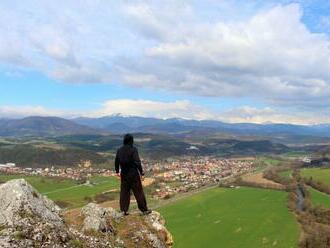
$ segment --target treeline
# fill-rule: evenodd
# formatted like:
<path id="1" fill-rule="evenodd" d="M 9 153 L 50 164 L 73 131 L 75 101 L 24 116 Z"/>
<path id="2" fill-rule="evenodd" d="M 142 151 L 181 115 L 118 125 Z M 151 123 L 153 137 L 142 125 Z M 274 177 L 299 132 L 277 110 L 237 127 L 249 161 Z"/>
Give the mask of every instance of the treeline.
<path id="1" fill-rule="evenodd" d="M 274 169 L 270 169 L 272 170 L 268 170 L 263 173 L 263 177 L 267 179 L 283 185 L 285 186 L 289 186 L 290 185 L 292 180 L 289 178 L 284 177 L 279 174 L 280 172 L 280 170 Z"/>
<path id="2" fill-rule="evenodd" d="M 93 164 L 97 164 L 106 163 L 107 159 L 100 155 L 94 152 L 81 149 L 68 148 L 66 149 L 54 149 L 42 147 L 37 147 L 30 145 L 17 145 L 12 147 L 0 148 L 0 163 L 4 163 L 11 162 L 15 163 L 19 166 L 26 167 L 38 167 L 61 166 L 77 166 L 81 161 L 86 160 L 90 160 Z"/>
<path id="3" fill-rule="evenodd" d="M 307 179 L 304 179 L 304 181 L 306 184 L 319 191 L 330 195 L 330 186 L 329 186 L 325 184 L 315 180 L 311 177 Z"/>
<path id="4" fill-rule="evenodd" d="M 293 176 L 293 180 L 295 183 L 296 188 L 292 188 L 288 198 L 288 207 L 296 213 L 297 219 L 300 224 L 302 228 L 303 234 L 300 239 L 299 246 L 301 248 L 326 248 L 330 247 L 330 210 L 319 206 L 313 206 L 311 201 L 311 197 L 309 192 L 305 186 L 304 181 L 300 176 L 299 172 L 297 171 Z M 298 209 L 298 198 L 297 191 L 300 190 L 304 198 L 303 206 L 301 210 Z"/>

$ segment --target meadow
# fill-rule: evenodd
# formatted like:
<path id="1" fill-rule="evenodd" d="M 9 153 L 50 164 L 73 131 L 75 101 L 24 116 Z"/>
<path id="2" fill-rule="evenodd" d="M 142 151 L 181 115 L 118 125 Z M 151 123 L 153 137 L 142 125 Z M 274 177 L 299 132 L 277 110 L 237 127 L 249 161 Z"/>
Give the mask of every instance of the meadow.
<path id="1" fill-rule="evenodd" d="M 308 187 L 309 192 L 311 197 L 312 204 L 316 206 L 319 205 L 326 208 L 330 208 L 330 196 L 326 194 L 316 190 L 310 187 Z"/>
<path id="2" fill-rule="evenodd" d="M 330 186 L 330 168 L 309 168 L 307 169 L 302 169 L 301 172 L 302 176 L 306 177 L 304 178 L 308 178 L 312 177 L 315 181 L 318 181 L 327 185 Z"/>
<path id="3" fill-rule="evenodd" d="M 88 198 L 93 198 L 97 194 L 105 192 L 110 190 L 119 189 L 119 185 L 120 183 L 118 179 L 114 177 L 95 176 L 91 178 L 91 185 L 78 184 L 76 181 L 68 179 L 48 178 L 43 177 L 39 176 L 23 176 L 36 190 L 42 194 L 55 201 L 60 201 L 66 203 L 71 208 L 84 206 L 88 202 Z M 20 175 L 0 175 L 0 181 L 4 182 L 9 180 L 23 177 Z"/>
<path id="4" fill-rule="evenodd" d="M 286 170 L 288 171 L 283 171 L 278 174 L 281 176 L 287 178 L 292 178 L 292 170 Z"/>
<path id="5" fill-rule="evenodd" d="M 278 159 L 272 157 L 264 156 L 260 156 L 259 155 L 258 160 L 268 166 L 278 166 L 282 161 Z"/>
<path id="6" fill-rule="evenodd" d="M 280 191 L 244 187 L 238 189 L 218 188 L 211 189 L 167 205 L 163 206 L 159 210 L 166 220 L 167 226 L 174 236 L 175 248 L 183 248 L 206 247 L 211 248 L 224 247 L 228 248 L 235 247 L 284 247 L 288 248 L 297 246 L 299 231 L 298 225 L 292 213 L 289 212 L 286 206 L 287 197 L 287 193 Z"/>

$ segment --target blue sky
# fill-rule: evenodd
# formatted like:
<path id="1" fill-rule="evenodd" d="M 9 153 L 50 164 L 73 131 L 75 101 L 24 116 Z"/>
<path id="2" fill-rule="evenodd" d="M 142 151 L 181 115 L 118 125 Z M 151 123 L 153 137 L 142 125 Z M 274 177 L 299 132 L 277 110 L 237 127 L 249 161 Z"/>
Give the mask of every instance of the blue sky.
<path id="1" fill-rule="evenodd" d="M 28 0 L 23 2 L 3 0 L 0 4 L 0 91 L 0 118 L 22 117 L 32 115 L 55 115 L 69 118 L 75 116 L 88 116 L 95 117 L 114 114 L 149 116 L 163 118 L 179 117 L 197 119 L 214 119 L 231 122 L 324 123 L 330 123 L 330 1 L 256 1 L 230 0 L 184 1 L 108 1 L 102 0 L 70 1 L 48 1 Z"/>

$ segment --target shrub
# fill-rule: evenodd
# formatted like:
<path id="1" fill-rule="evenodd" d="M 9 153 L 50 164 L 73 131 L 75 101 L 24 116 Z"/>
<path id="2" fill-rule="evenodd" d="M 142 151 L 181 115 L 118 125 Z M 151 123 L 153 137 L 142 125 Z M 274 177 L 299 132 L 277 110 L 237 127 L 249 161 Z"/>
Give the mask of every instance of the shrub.
<path id="1" fill-rule="evenodd" d="M 115 195 L 111 193 L 100 193 L 102 194 L 97 194 L 94 198 L 94 200 L 98 203 L 103 203 L 103 202 L 115 200 Z"/>
<path id="2" fill-rule="evenodd" d="M 56 200 L 58 201 L 55 201 L 55 204 L 59 206 L 61 208 L 68 208 L 71 204 L 68 202 L 60 200 Z"/>

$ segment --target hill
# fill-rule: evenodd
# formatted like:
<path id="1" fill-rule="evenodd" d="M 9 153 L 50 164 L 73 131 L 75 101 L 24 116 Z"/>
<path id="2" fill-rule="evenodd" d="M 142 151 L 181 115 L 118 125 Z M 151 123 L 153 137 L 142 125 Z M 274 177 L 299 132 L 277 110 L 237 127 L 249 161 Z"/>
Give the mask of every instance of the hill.
<path id="1" fill-rule="evenodd" d="M 30 145 L 16 145 L 12 147 L 0 147 L 0 163 L 4 163 L 11 162 L 15 163 L 19 166 L 26 167 L 39 167 L 62 166 L 70 167 L 72 166 L 76 166 L 83 160 L 90 160 L 94 164 L 99 164 L 107 162 L 107 159 L 96 153 L 92 151 L 85 150 L 73 148 L 60 149 L 56 149 L 44 147 L 38 147 Z"/>
<path id="2" fill-rule="evenodd" d="M 29 117 L 21 119 L 17 119 L 3 120 L 0 121 L 0 136 L 54 136 L 74 134 L 85 134 L 100 133 L 100 131 L 93 128 L 81 125 L 69 120 L 63 118 L 53 117 L 40 117 L 37 116 L 33 117 Z"/>
<path id="3" fill-rule="evenodd" d="M 255 135 L 262 136 L 287 135 L 291 136 L 295 135 L 323 137 L 330 137 L 330 125 L 325 124 L 319 125 L 305 125 L 283 124 L 265 124 L 243 123 L 229 123 L 213 120 L 190 120 L 178 118 L 162 119 L 133 116 L 112 115 L 99 118 L 88 118 L 82 117 L 73 119 L 74 122 L 94 128 L 99 128 L 117 133 L 132 132 L 157 133 L 177 133 L 203 131 L 208 130 L 208 133 L 212 133 L 219 132 L 240 135 Z"/>
<path id="4" fill-rule="evenodd" d="M 302 144 L 330 144 L 330 125 L 304 125 L 282 124 L 265 124 L 243 123 L 225 123 L 220 121 L 210 120 L 190 120 L 177 118 L 165 119 L 149 118 L 134 116 L 128 116 L 115 115 L 98 118 L 91 118 L 81 117 L 68 120 L 63 118 L 53 117 L 29 117 L 21 119 L 0 119 L 0 136 L 6 137 L 13 136 L 20 137 L 33 136 L 50 137 L 67 135 L 84 134 L 95 135 L 102 134 L 123 134 L 128 132 L 135 133 L 141 133 L 169 135 L 182 138 L 191 137 L 204 137 L 225 136 L 239 139 L 242 137 L 247 137 L 267 140 L 271 140 L 277 143 Z"/>
<path id="5" fill-rule="evenodd" d="M 205 136 L 190 138 L 183 138 L 172 135 L 160 134 L 152 134 L 134 133 L 135 141 L 136 145 L 143 156 L 156 159 L 160 159 L 173 156 L 192 155 L 224 155 L 251 154 L 251 155 L 263 153 L 282 153 L 291 150 L 287 146 L 269 141 L 265 140 L 249 140 L 247 141 L 235 139 L 211 138 Z M 65 146 L 84 149 L 96 152 L 115 152 L 118 147 L 122 144 L 122 135 L 105 135 L 101 136 L 93 135 L 72 135 L 70 136 L 59 137 L 53 138 L 56 142 Z"/>
<path id="6" fill-rule="evenodd" d="M 289 151 L 288 147 L 282 144 L 276 144 L 271 142 L 267 140 L 263 140 L 257 141 L 259 140 L 255 141 L 241 141 L 237 143 L 233 146 L 233 149 L 237 151 L 247 151 L 263 153 L 281 153 Z"/>

